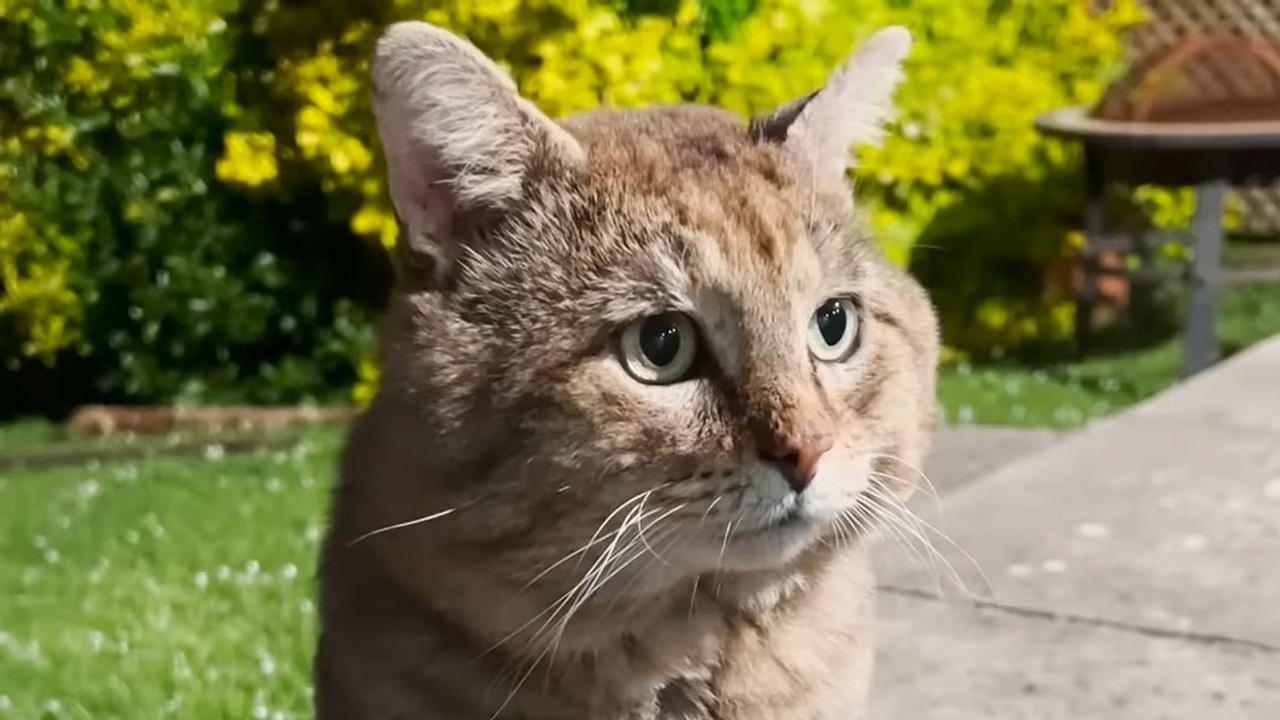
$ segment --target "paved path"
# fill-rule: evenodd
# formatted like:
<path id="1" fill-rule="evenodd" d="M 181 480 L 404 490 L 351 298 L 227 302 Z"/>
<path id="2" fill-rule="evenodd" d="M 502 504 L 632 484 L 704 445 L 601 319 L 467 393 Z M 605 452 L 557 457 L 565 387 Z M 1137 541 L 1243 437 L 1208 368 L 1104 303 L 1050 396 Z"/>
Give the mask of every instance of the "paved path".
<path id="1" fill-rule="evenodd" d="M 1002 466 L 1047 447 L 1066 436 L 1063 432 L 1051 430 L 991 427 L 987 426 L 961 426 L 944 428 L 937 433 L 932 454 L 924 468 L 938 493 L 945 494 Z"/>
<path id="2" fill-rule="evenodd" d="M 975 559 L 973 564 L 939 544 L 966 584 L 981 596 L 938 588 L 930 573 L 912 570 L 900 553 L 883 561 L 880 655 L 872 720 L 1146 719 L 1280 720 L 1280 337 L 1276 337 L 1136 408 L 1013 461 L 973 481 L 950 484 L 944 500 L 947 533 Z M 983 568 L 991 586 L 987 591 L 974 564 Z M 935 464 L 933 474 L 945 477 L 948 470 Z"/>

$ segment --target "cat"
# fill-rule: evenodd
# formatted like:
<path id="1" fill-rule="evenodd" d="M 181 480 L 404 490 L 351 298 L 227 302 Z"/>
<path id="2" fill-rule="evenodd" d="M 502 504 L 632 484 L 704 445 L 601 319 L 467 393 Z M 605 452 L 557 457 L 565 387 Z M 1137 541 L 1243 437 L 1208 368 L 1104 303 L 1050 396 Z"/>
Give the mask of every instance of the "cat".
<path id="1" fill-rule="evenodd" d="M 403 272 L 380 331 L 380 390 L 348 432 L 321 557 L 319 642 L 313 667 L 318 720 L 851 720 L 863 713 L 872 658 L 873 580 L 867 549 L 868 521 L 907 498 L 934 425 L 938 330 L 932 304 L 920 286 L 878 254 L 855 210 L 849 183 L 850 148 L 879 138 L 912 40 L 905 28 L 886 27 L 859 46 L 820 89 L 748 122 L 725 110 L 695 104 L 596 111 L 553 121 L 519 95 L 512 81 L 472 44 L 433 25 L 409 21 L 385 29 L 372 60 L 374 106 L 390 194 L 402 227 L 397 252 Z"/>

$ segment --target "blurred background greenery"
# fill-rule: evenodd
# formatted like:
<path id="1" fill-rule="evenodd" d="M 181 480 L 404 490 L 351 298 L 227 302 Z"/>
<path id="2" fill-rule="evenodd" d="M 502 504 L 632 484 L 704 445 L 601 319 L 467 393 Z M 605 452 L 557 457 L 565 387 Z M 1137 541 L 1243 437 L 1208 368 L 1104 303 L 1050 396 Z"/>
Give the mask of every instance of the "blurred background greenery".
<path id="1" fill-rule="evenodd" d="M 942 315 L 947 351 L 938 390 L 947 422 L 1075 427 L 1160 391 L 1177 376 L 1176 301 L 1119 331 L 1121 341 L 1083 359 L 1063 352 L 1072 328 L 1071 270 L 1084 208 L 1078 151 L 1037 135 L 1033 118 L 1057 106 L 1093 102 L 1124 68 L 1123 34 L 1146 19 L 1132 0 L 376 0 L 0 0 L 0 589 L 0 717 L 148 720 L 170 717 L 284 719 L 309 717 L 315 559 L 341 429 L 78 435 L 57 421 L 79 404 L 363 403 L 376 386 L 372 328 L 394 276 L 389 252 L 397 229 L 385 195 L 366 82 L 368 55 L 376 33 L 390 21 L 420 17 L 454 29 L 503 63 L 529 97 L 555 116 L 603 105 L 699 100 L 752 114 L 815 88 L 853 45 L 884 24 L 905 23 L 917 38 L 888 139 L 881 149 L 865 149 L 855 186 L 887 254 L 926 283 Z M 1218 328 L 1227 353 L 1280 330 L 1280 284 L 1273 279 L 1225 289 Z M 1191 213 L 1190 193 L 1139 188 L 1115 198 L 1135 224 L 1180 228 Z M 1277 239 L 1234 237 L 1226 261 L 1248 266 L 1280 264 Z"/>
<path id="2" fill-rule="evenodd" d="M 1071 328 L 1072 298 L 1054 278 L 1078 244 L 1083 191 L 1075 149 L 1037 136 L 1032 119 L 1050 107 L 1094 101 L 1123 69 L 1121 33 L 1145 18 L 1135 0 L 1119 0 L 1096 12 L 1081 0 L 183 0 L 0 0 L 0 399 L 0 416 L 61 415 L 80 403 L 325 403 L 367 399 L 377 379 L 371 359 L 373 322 L 393 277 L 388 252 L 397 231 L 383 185 L 366 84 L 367 60 L 377 30 L 395 19 L 424 18 L 464 34 L 506 67 L 529 97 L 554 116 L 603 105 L 699 101 L 751 114 L 814 88 L 858 40 L 887 23 L 905 23 L 917 37 L 891 135 L 881 149 L 866 149 L 856 184 L 888 256 L 924 279 L 941 310 L 950 363 L 1043 355 L 1066 340 Z M 1190 211 L 1188 194 L 1146 191 L 1126 200 L 1151 224 L 1179 225 Z"/>

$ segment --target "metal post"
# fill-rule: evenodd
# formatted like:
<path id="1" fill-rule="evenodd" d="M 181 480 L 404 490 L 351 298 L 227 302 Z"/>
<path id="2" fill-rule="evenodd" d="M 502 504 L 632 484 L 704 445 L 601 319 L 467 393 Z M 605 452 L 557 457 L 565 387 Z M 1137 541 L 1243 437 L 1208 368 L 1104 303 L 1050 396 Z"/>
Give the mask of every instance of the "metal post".
<path id="1" fill-rule="evenodd" d="M 1196 185 L 1196 206 L 1191 225 L 1194 255 L 1189 280 L 1188 297 L 1184 320 L 1183 377 L 1189 377 L 1211 366 L 1217 359 L 1219 347 L 1215 329 L 1218 296 L 1221 283 L 1221 258 L 1223 242 L 1223 207 L 1228 185 L 1225 177 L 1221 176 Z"/>
<path id="2" fill-rule="evenodd" d="M 1084 356 L 1089 346 L 1094 311 L 1099 295 L 1098 268 L 1099 246 L 1106 231 L 1105 183 L 1097 149 L 1086 143 L 1084 149 L 1086 187 L 1088 202 L 1084 225 L 1084 244 L 1080 257 L 1082 276 L 1081 286 L 1076 299 L 1075 328 L 1077 355 Z"/>

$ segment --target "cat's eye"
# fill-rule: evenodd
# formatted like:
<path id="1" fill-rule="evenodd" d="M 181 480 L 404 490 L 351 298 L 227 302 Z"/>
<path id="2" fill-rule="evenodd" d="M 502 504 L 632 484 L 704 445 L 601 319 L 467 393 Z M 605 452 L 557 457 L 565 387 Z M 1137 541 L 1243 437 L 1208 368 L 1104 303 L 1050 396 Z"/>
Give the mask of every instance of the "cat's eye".
<path id="1" fill-rule="evenodd" d="M 676 312 L 665 312 L 638 320 L 625 327 L 620 336 L 620 360 L 628 372 L 639 381 L 649 384 L 670 384 L 685 380 L 693 366 L 697 353 L 697 335 L 693 323 L 686 315 Z"/>
<path id="2" fill-rule="evenodd" d="M 857 307 L 849 297 L 827 299 L 811 316 L 808 332 L 808 346 L 814 357 L 823 362 L 840 362 L 850 357 L 857 348 L 861 324 Z"/>

